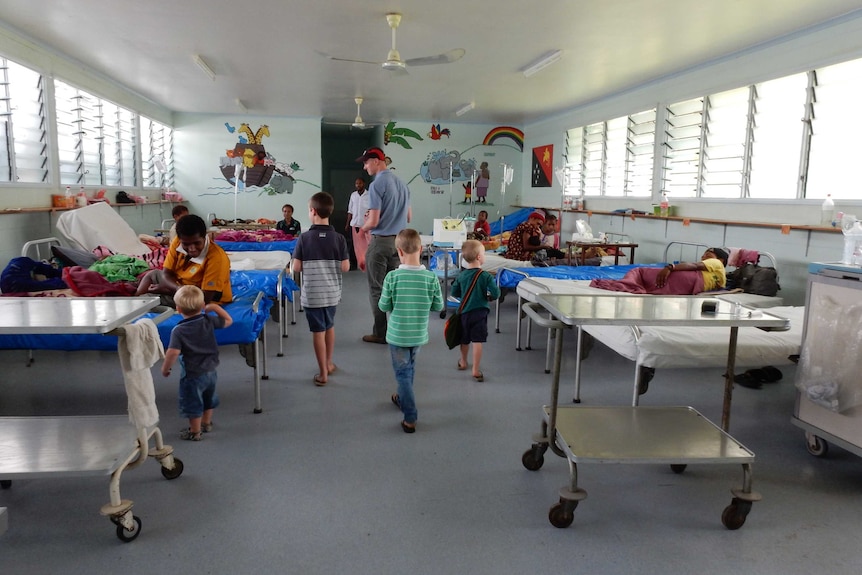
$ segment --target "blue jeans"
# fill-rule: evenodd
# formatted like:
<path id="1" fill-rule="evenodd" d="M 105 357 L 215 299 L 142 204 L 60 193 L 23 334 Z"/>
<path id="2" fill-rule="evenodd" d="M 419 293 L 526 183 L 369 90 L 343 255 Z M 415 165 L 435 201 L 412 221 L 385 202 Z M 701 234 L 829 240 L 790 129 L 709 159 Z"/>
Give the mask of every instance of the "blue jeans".
<path id="1" fill-rule="evenodd" d="M 401 347 L 389 344 L 391 358 L 397 384 L 397 392 L 401 409 L 406 423 L 415 423 L 417 419 L 417 412 L 413 387 L 415 363 L 420 347 Z"/>
<path id="2" fill-rule="evenodd" d="M 395 236 L 384 237 L 373 236 L 366 253 L 366 273 L 369 290 L 369 295 L 374 321 L 372 335 L 385 339 L 387 330 L 387 314 L 379 309 L 378 303 L 381 296 L 383 283 L 387 273 L 399 267 L 400 262 L 395 244 Z"/>
<path id="3" fill-rule="evenodd" d="M 183 369 L 180 380 L 179 389 L 179 411 L 181 417 L 191 419 L 201 417 L 206 410 L 217 408 L 220 402 L 216 391 L 217 371 L 206 372 L 189 378 Z"/>

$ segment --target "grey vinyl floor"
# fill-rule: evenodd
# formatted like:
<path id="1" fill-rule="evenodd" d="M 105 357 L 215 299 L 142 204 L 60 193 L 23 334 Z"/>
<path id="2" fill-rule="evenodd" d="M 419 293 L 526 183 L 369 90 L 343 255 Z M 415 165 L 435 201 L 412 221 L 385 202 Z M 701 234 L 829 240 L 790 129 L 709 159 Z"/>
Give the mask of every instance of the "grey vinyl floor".
<path id="1" fill-rule="evenodd" d="M 736 387 L 730 433 L 756 453 L 752 486 L 763 495 L 740 530 L 726 530 L 720 518 L 743 474 L 738 465 L 689 465 L 683 474 L 674 474 L 667 465 L 578 465 L 579 483 L 589 494 L 576 509 L 572 526 L 561 530 L 550 525 L 547 511 L 570 480 L 567 462 L 548 451 L 542 469 L 528 472 L 520 461 L 541 426 L 541 406 L 549 401 L 551 376 L 544 374 L 544 338 L 535 335 L 531 352 L 514 350 L 515 297 L 508 297 L 502 307 L 502 334 L 490 333 L 482 368 L 487 378 L 481 384 L 456 367 L 456 352 L 447 350 L 442 340 L 442 319 L 431 315 L 431 343 L 419 353 L 416 386 L 419 418 L 417 434 L 402 433 L 399 412 L 388 400 L 395 387 L 387 347 L 359 341 L 371 326 L 364 274 L 354 271 L 345 275 L 345 298 L 336 315 L 336 371 L 325 388 L 312 385 L 316 369 L 304 315 L 289 327 L 285 357 L 276 357 L 278 326 L 268 323 L 268 379 L 262 383 L 262 414 L 253 414 L 252 373 L 234 346 L 222 348 L 218 387 L 222 402 L 215 419 L 216 429 L 197 444 L 176 437 L 184 422 L 176 413 L 176 378 L 165 380 L 154 370 L 162 430 L 186 469 L 179 479 L 166 481 L 152 461 L 122 476 L 122 497 L 133 500 L 143 526 L 137 540 L 123 544 L 98 509 L 108 501 L 108 477 L 23 479 L 0 491 L 0 507 L 8 508 L 8 531 L 0 537 L 0 574 L 52 573 L 343 573 L 374 574 L 669 573 L 848 574 L 862 571 L 859 537 L 862 514 L 862 459 L 833 445 L 825 458 L 815 458 L 806 451 L 802 431 L 790 423 L 794 404 L 793 369 L 783 368 L 784 380 L 757 390 Z M 104 352 L 37 352 L 35 364 L 25 368 L 25 351 L 0 351 L 0 415 L 124 414 L 126 398 L 115 354 Z M 723 381 L 720 369 L 659 370 L 641 405 L 691 405 L 713 421 L 720 420 Z M 584 364 L 582 405 L 628 405 L 634 365 L 598 343 Z M 562 397 L 571 397 L 573 337 L 565 340 Z"/>

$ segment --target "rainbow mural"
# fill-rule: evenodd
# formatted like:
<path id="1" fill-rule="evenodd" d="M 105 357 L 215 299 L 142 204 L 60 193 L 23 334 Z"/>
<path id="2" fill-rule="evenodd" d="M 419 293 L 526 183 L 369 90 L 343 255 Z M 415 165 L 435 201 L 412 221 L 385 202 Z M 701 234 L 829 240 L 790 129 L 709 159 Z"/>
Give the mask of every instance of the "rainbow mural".
<path id="1" fill-rule="evenodd" d="M 524 140 L 524 136 L 522 131 L 516 128 L 508 126 L 499 126 L 488 132 L 483 141 L 483 145 L 492 145 L 497 139 L 506 138 L 513 140 L 521 152 L 523 152 Z"/>

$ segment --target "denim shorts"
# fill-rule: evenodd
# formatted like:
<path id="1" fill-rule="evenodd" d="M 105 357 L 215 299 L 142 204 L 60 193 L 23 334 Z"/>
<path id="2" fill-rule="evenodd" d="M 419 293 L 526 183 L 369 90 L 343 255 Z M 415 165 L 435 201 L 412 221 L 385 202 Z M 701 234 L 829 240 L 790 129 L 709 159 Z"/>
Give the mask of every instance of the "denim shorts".
<path id="1" fill-rule="evenodd" d="M 321 308 L 305 308 L 304 310 L 309 326 L 311 332 L 323 332 L 334 327 L 334 322 L 337 306 L 330 306 Z"/>
<path id="2" fill-rule="evenodd" d="M 180 378 L 179 395 L 179 408 L 180 416 L 186 418 L 202 417 L 204 410 L 217 408 L 220 402 L 216 393 L 217 371 L 210 371 L 190 377 L 184 373 Z"/>

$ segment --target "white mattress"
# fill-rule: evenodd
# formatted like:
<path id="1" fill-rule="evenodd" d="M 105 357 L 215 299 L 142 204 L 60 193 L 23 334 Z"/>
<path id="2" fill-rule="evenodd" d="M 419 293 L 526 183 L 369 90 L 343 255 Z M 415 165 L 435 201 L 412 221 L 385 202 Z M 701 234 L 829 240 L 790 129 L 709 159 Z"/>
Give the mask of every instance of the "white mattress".
<path id="1" fill-rule="evenodd" d="M 273 250 L 256 252 L 252 251 L 226 252 L 231 262 L 230 268 L 233 270 L 281 270 L 289 266 L 291 259 L 290 252 Z"/>
<path id="2" fill-rule="evenodd" d="M 725 327 L 639 327 L 640 337 L 636 339 L 634 330 L 627 326 L 584 326 L 585 331 L 621 355 L 644 366 L 658 368 L 672 368 L 725 367 L 727 360 L 729 329 Z M 752 327 L 739 328 L 735 366 L 738 368 L 793 364 L 787 357 L 800 354 L 804 319 L 804 306 L 777 306 L 769 309 L 769 313 L 790 319 L 790 329 L 786 331 L 765 331 Z"/>
<path id="3" fill-rule="evenodd" d="M 661 368 L 702 367 L 722 367 L 726 365 L 729 334 L 729 329 L 724 327 L 640 327 L 637 341 L 634 329 L 628 326 L 585 326 L 584 330 L 621 355 L 648 367 Z M 776 306 L 772 304 L 781 302 L 781 298 L 772 298 L 750 294 L 728 294 L 720 298 L 740 302 L 753 307 L 769 307 L 769 313 L 790 319 L 790 330 L 781 332 L 768 332 L 755 328 L 740 328 L 737 346 L 736 367 L 762 367 L 766 365 L 791 365 L 788 356 L 800 353 L 804 318 L 804 307 Z M 623 297 L 630 295 L 623 292 L 610 292 L 589 286 L 589 280 L 565 280 L 550 278 L 526 278 L 517 285 L 517 294 L 526 301 L 535 302 L 539 294 L 614 294 Z"/>

